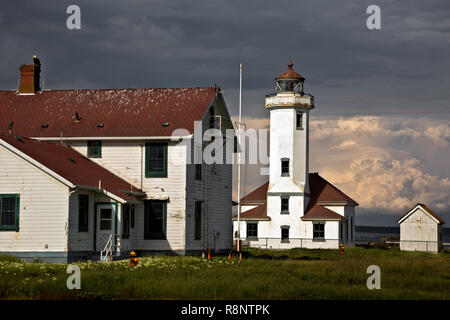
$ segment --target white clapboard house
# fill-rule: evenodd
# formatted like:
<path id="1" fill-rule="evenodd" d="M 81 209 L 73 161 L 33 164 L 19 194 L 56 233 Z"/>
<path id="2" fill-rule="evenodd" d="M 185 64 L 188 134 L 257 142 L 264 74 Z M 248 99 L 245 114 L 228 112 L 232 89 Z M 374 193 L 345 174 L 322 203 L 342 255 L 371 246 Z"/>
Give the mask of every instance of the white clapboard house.
<path id="1" fill-rule="evenodd" d="M 309 173 L 309 111 L 314 108 L 313 97 L 303 92 L 304 78 L 293 70 L 293 65 L 290 61 L 287 71 L 276 78 L 276 93 L 265 97 L 265 106 L 270 112 L 270 156 L 269 181 L 240 200 L 241 212 L 239 226 L 237 216 L 233 216 L 235 236 L 239 236 L 251 247 L 274 249 L 299 247 L 310 248 L 338 248 L 340 243 L 348 245 L 354 244 L 355 212 L 356 202 L 322 177 L 317 173 Z"/>
<path id="2" fill-rule="evenodd" d="M 134 250 L 139 254 L 169 253 L 180 254 L 229 250 L 232 244 L 232 168 L 230 164 L 193 164 L 193 151 L 206 146 L 202 141 L 194 148 L 194 135 L 209 128 L 224 130 L 233 128 L 225 102 L 218 87 L 162 89 L 128 89 L 40 90 L 39 85 L 40 62 L 22 66 L 19 90 L 0 91 L 0 254 L 10 254 L 27 259 L 37 258 L 46 261 L 67 261 L 86 258 L 94 259 L 111 253 L 125 255 Z"/>

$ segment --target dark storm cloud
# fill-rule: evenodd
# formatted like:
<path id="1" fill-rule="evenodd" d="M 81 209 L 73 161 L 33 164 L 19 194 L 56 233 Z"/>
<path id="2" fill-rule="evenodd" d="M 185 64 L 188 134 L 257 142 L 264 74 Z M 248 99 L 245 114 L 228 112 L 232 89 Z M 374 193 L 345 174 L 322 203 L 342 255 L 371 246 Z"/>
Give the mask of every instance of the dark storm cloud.
<path id="1" fill-rule="evenodd" d="M 56 88 L 111 87 L 175 87 L 212 85 L 216 82 L 224 88 L 230 109 L 234 114 L 238 81 L 238 66 L 241 61 L 245 66 L 244 83 L 249 96 L 244 97 L 249 115 L 264 116 L 262 105 L 264 94 L 273 91 L 273 77 L 284 71 L 288 58 L 294 61 L 296 70 L 307 78 L 306 89 L 315 96 L 318 105 L 317 114 L 355 114 L 424 113 L 439 114 L 448 110 L 450 70 L 448 59 L 450 55 L 450 3 L 446 1 L 428 1 L 424 3 L 409 1 L 178 1 L 25 1 L 3 3 L 0 16 L 1 89 L 10 89 L 16 87 L 19 64 L 30 62 L 33 52 L 41 57 L 46 87 Z M 66 27 L 66 8 L 70 3 L 81 6 L 82 30 L 70 32 Z M 366 9 L 369 4 L 379 4 L 382 15 L 382 30 L 371 31 L 366 28 Z"/>
<path id="2" fill-rule="evenodd" d="M 294 69 L 306 78 L 305 90 L 315 96 L 316 107 L 311 114 L 312 121 L 319 123 L 323 117 L 333 116 L 330 126 L 341 116 L 349 118 L 359 115 L 375 115 L 388 118 L 393 117 L 419 119 L 418 123 L 435 123 L 430 118 L 440 118 L 443 124 L 430 127 L 429 136 L 434 137 L 442 147 L 444 156 L 448 154 L 448 143 L 437 138 L 448 137 L 448 127 L 450 92 L 450 0 L 415 1 L 323 0 L 306 1 L 294 0 L 268 1 L 264 0 L 230 1 L 203 0 L 195 1 L 172 0 L 156 1 L 98 1 L 4 1 L 0 9 L 0 90 L 17 88 L 18 69 L 21 64 L 32 62 L 32 55 L 37 54 L 42 62 L 46 88 L 57 89 L 72 88 L 186 87 L 221 85 L 231 114 L 235 116 L 237 111 L 239 76 L 239 63 L 244 63 L 244 82 L 243 105 L 244 116 L 258 124 L 269 116 L 264 107 L 264 95 L 274 91 L 274 77 L 283 72 L 289 59 L 294 60 Z M 448 166 L 424 145 L 411 150 L 413 157 L 427 164 L 425 174 L 447 181 Z M 73 3 L 81 7 L 82 30 L 71 31 L 66 28 L 66 8 Z M 381 30 L 366 29 L 367 7 L 374 3 L 381 7 Z M 318 152 L 311 160 L 312 165 L 332 172 L 334 161 L 324 156 L 324 152 Z M 393 138 L 393 151 L 412 144 L 410 136 Z M 250 188 L 264 182 L 262 177 L 245 180 Z M 380 215 L 365 215 L 369 224 L 371 218 L 380 223 Z M 398 120 L 399 128 L 408 129 L 405 120 Z M 359 144 L 373 146 L 374 138 Z M 344 164 L 339 172 L 349 172 L 348 164 Z M 312 146 L 312 151 L 324 149 L 317 144 Z M 391 153 L 385 145 L 379 149 Z M 385 221 L 392 221 L 392 214 Z"/>

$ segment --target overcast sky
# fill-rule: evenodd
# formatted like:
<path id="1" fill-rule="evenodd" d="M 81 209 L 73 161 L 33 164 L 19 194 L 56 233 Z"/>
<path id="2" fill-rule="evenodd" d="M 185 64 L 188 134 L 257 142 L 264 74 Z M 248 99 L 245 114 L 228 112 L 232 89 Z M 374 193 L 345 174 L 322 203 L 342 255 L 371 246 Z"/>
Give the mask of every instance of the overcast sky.
<path id="1" fill-rule="evenodd" d="M 315 96 L 316 107 L 311 113 L 311 167 L 360 202 L 360 224 L 390 225 L 415 201 L 425 202 L 449 221 L 450 165 L 450 108 L 450 2 L 446 0 L 412 1 L 363 1 L 359 0 L 269 1 L 257 0 L 237 1 L 166 1 L 4 1 L 0 9 L 0 90 L 17 88 L 18 69 L 21 64 L 32 63 L 32 55 L 37 54 L 42 63 L 42 74 L 47 89 L 161 87 L 189 87 L 218 85 L 222 86 L 230 113 L 236 117 L 239 80 L 239 63 L 244 63 L 244 86 L 243 101 L 244 117 L 255 127 L 265 127 L 268 115 L 264 108 L 264 95 L 274 91 L 274 77 L 285 71 L 288 59 L 294 61 L 294 69 L 306 78 L 305 91 Z M 66 26 L 66 9 L 72 3 L 81 7 L 81 30 L 68 30 Z M 381 7 L 381 30 L 370 30 L 366 28 L 367 8 L 372 3 Z M 248 192 L 268 177 L 257 176 L 246 183 Z"/>

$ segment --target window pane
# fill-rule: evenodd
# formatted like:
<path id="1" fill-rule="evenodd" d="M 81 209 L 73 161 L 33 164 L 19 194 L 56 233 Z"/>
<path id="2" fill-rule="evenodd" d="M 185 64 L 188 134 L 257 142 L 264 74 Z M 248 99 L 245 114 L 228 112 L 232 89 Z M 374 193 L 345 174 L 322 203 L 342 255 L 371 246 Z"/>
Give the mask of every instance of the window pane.
<path id="1" fill-rule="evenodd" d="M 14 197 L 3 197 L 2 199 L 1 197 L 2 218 L 1 224 L 5 226 L 14 226 L 16 223 L 15 219 L 16 213 L 16 198 Z"/>
<path id="2" fill-rule="evenodd" d="M 112 210 L 110 209 L 101 209 L 100 212 L 100 230 L 111 230 L 112 224 L 112 219 L 111 214 L 112 216 Z"/>
<path id="3" fill-rule="evenodd" d="M 200 164 L 195 164 L 195 179 L 201 179 L 202 177 L 202 165 Z"/>
<path id="4" fill-rule="evenodd" d="M 145 204 L 144 238 L 155 239 L 165 239 L 165 216 L 164 218 L 165 204 L 167 204 L 163 201 L 146 201 Z"/>
<path id="5" fill-rule="evenodd" d="M 289 174 L 289 161 L 287 160 L 282 160 L 282 174 Z"/>
<path id="6" fill-rule="evenodd" d="M 124 204 L 123 209 L 123 222 L 122 235 L 124 236 L 128 236 L 130 232 L 130 205 L 128 204 Z"/>
<path id="7" fill-rule="evenodd" d="M 101 141 L 88 141 L 88 157 L 101 157 Z"/>
<path id="8" fill-rule="evenodd" d="M 88 221 L 89 201 L 89 196 L 87 195 L 81 195 L 80 193 L 79 198 L 79 213 L 78 211 L 79 217 L 79 231 L 88 231 Z"/>
<path id="9" fill-rule="evenodd" d="M 281 211 L 288 211 L 289 209 L 289 199 L 287 198 L 282 198 L 281 201 Z"/>
<path id="10" fill-rule="evenodd" d="M 297 129 L 301 128 L 303 127 L 303 123 L 302 118 L 303 120 L 303 114 L 300 112 L 298 112 L 296 116 L 296 125 Z"/>
<path id="11" fill-rule="evenodd" d="M 282 239 L 288 239 L 289 237 L 289 229 L 285 228 L 283 228 L 282 230 L 281 228 Z"/>
<path id="12" fill-rule="evenodd" d="M 3 198 L 2 199 L 2 212 L 15 212 L 15 208 L 16 200 L 14 197 L 5 197 Z"/>
<path id="13" fill-rule="evenodd" d="M 325 224 L 323 223 L 317 223 L 313 225 L 313 238 L 324 238 L 324 228 Z"/>
<path id="14" fill-rule="evenodd" d="M 134 228 L 135 226 L 135 205 L 133 205 L 132 204 L 131 209 L 130 224 L 131 228 Z"/>
<path id="15" fill-rule="evenodd" d="M 99 218 L 104 219 L 111 219 L 111 209 L 101 209 L 100 213 L 101 217 Z"/>
<path id="16" fill-rule="evenodd" d="M 100 220 L 100 230 L 111 230 L 111 220 Z"/>
<path id="17" fill-rule="evenodd" d="M 195 236 L 194 234 L 195 240 L 200 240 L 201 238 L 201 203 L 200 201 L 196 201 L 195 204 Z"/>
<path id="18" fill-rule="evenodd" d="M 247 223 L 247 237 L 257 237 L 257 224 L 255 223 Z"/>
<path id="19" fill-rule="evenodd" d="M 164 169 L 164 147 L 161 145 L 152 145 L 150 146 L 149 159 L 149 170 L 152 171 L 163 171 Z"/>

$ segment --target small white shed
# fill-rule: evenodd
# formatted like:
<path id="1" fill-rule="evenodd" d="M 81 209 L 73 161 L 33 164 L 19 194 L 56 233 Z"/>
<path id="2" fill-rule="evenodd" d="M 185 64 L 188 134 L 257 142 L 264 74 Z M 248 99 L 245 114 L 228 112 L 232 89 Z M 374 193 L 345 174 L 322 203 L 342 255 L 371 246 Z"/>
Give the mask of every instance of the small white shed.
<path id="1" fill-rule="evenodd" d="M 420 251 L 436 253 L 441 249 L 442 243 L 442 225 L 446 223 L 436 214 L 424 204 L 418 203 L 402 217 L 397 221 L 400 225 L 400 250 L 409 251 Z"/>

